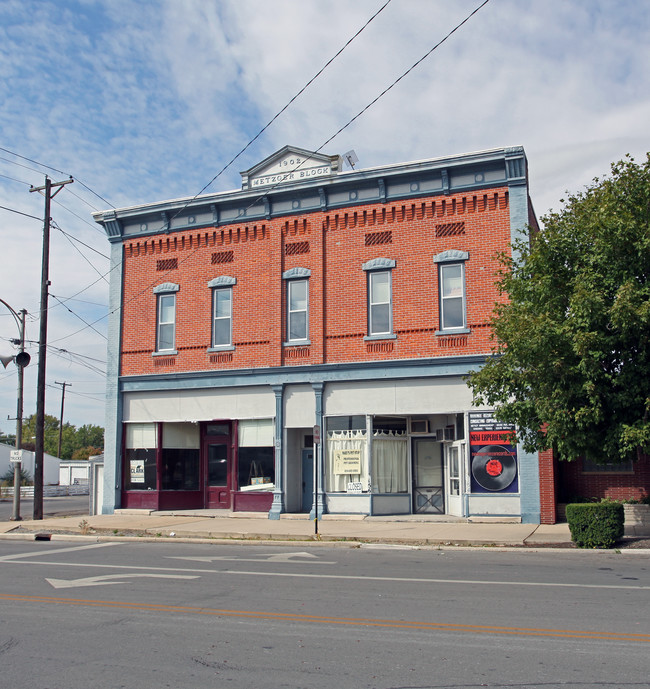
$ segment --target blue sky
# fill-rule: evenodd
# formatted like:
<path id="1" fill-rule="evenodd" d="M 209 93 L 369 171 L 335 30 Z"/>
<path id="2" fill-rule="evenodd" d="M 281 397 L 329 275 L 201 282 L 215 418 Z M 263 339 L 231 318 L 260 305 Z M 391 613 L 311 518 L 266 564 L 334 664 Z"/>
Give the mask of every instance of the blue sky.
<path id="1" fill-rule="evenodd" d="M 196 195 L 385 2 L 385 0 L 73 0 L 0 0 L 0 206 L 42 218 L 44 198 L 28 189 L 43 184 L 45 172 L 58 182 L 71 174 L 76 180 L 57 195 L 51 214 L 58 228 L 52 232 L 46 412 L 58 417 L 62 395 L 56 381 L 67 381 L 65 421 L 103 425 L 107 297 L 108 242 L 91 217 L 91 211 Z M 565 190 L 578 191 L 628 152 L 640 160 L 650 148 L 650 4 L 641 0 L 491 0 L 474 17 L 370 109 L 322 150 L 329 155 L 355 149 L 360 168 L 513 145 L 524 145 L 528 157 L 533 205 L 539 216 L 559 207 Z M 480 4 L 480 0 L 392 0 L 355 40 L 208 191 L 239 188 L 239 174 L 287 143 L 315 151 Z M 28 309 L 27 337 L 33 359 L 25 378 L 25 416 L 35 412 L 40 268 L 42 221 L 0 208 L 2 250 L 0 296 L 15 309 Z M 12 363 L 0 372 L 0 430 L 13 433 L 16 407 L 16 371 Z M 17 329 L 10 315 L 0 307 L 0 354 L 10 354 Z"/>

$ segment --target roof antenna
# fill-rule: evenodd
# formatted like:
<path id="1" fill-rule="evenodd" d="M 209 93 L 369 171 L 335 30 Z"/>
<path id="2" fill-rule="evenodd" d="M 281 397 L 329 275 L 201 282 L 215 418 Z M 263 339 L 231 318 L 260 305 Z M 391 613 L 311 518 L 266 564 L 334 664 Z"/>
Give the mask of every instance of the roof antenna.
<path id="1" fill-rule="evenodd" d="M 354 150 L 350 150 L 344 154 L 343 157 L 346 162 L 350 167 L 350 168 L 354 169 L 355 165 L 359 160 Z"/>

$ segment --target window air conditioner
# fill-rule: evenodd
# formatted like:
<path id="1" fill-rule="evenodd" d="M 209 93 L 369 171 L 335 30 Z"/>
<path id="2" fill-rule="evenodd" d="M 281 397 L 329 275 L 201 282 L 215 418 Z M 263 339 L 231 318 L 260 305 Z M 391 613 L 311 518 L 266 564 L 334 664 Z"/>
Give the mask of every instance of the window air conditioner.
<path id="1" fill-rule="evenodd" d="M 436 429 L 436 440 L 440 442 L 447 441 L 447 442 L 456 440 L 455 425 L 450 425 L 443 428 Z"/>
<path id="2" fill-rule="evenodd" d="M 410 430 L 411 434 L 429 434 L 429 423 L 427 419 L 410 419 Z"/>

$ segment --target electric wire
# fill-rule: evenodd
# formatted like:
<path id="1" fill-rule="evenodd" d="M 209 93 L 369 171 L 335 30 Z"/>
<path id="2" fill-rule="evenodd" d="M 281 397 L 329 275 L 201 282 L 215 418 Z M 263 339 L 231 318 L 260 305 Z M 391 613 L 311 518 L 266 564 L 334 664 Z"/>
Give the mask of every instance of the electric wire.
<path id="1" fill-rule="evenodd" d="M 23 180 L 20 180 L 16 178 L 1 174 L 0 173 L 0 177 L 19 183 L 29 186 L 31 186 L 30 183 Z"/>
<path id="2" fill-rule="evenodd" d="M 201 190 L 185 203 L 183 207 L 176 211 L 169 222 L 175 218 L 185 208 L 195 199 L 199 196 L 221 176 L 271 125 L 325 70 L 370 24 L 393 0 L 387 0 L 364 24 L 325 64 L 285 105 L 281 110 L 277 112 L 265 126 L 201 189 Z M 100 279 L 105 279 L 116 268 L 121 266 L 120 262 L 107 271 Z M 77 334 L 83 330 L 83 329 L 70 335 L 55 341 L 62 340 Z M 31 162 L 39 163 L 30 159 L 18 156 Z M 0 147 L 0 149 L 13 154 L 12 152 Z M 95 324 L 107 316 L 92 323 Z M 94 281 L 89 287 L 95 284 L 98 281 Z M 112 204 L 105 202 L 113 208 Z M 94 194 L 100 198 L 98 194 Z"/>
<path id="3" fill-rule="evenodd" d="M 48 165 L 22 155 L 8 149 L 0 146 L 0 150 L 21 159 L 57 173 L 57 174 L 66 175 L 72 178 L 84 188 L 103 202 L 112 208 L 116 208 L 111 203 L 87 185 L 81 180 L 79 178 L 64 172 L 58 169 Z M 4 159 L 13 164 L 20 165 L 20 164 L 10 160 Z M 39 170 L 35 170 L 32 168 L 26 168 L 39 173 L 42 172 Z"/>
<path id="4" fill-rule="evenodd" d="M 182 208 L 178 210 L 174 217 L 175 217 L 190 203 L 199 196 L 207 189 L 239 158 L 293 103 L 329 66 L 369 25 L 390 3 L 393 0 L 387 0 L 365 23 L 325 64 L 271 119 L 214 177 Z"/>
<path id="5" fill-rule="evenodd" d="M 106 340 L 108 340 L 106 336 L 95 328 L 94 327 L 94 323 L 104 319 L 99 319 L 92 324 L 88 322 L 76 313 L 69 308 L 66 304 L 53 295 L 49 295 L 55 299 L 70 313 L 83 322 L 86 326 L 90 328 L 101 337 Z"/>
<path id="6" fill-rule="evenodd" d="M 490 0 L 485 0 L 452 29 L 420 58 L 398 77 L 377 96 L 316 149 L 314 153 L 319 152 L 367 111 L 432 54 L 484 7 L 488 4 Z M 88 327 L 119 311 L 127 304 L 135 300 L 150 290 L 164 276 L 159 276 L 159 280 L 144 288 L 128 300 L 92 323 Z M 222 172 L 219 172 L 200 192 L 186 202 L 184 206 L 177 211 L 173 217 L 175 217 L 205 190 Z M 265 198 L 278 184 L 271 187 L 258 197 L 251 201 L 248 207 L 249 208 Z M 86 328 L 82 329 L 56 340 L 56 342 L 75 336 Z M 188 261 L 199 249 L 198 247 L 178 263 Z M 305 159 L 296 169 L 302 166 L 309 159 Z M 121 264 L 117 264 L 110 269 L 109 273 Z M 380 9 L 381 12 L 388 3 Z"/>
<path id="7" fill-rule="evenodd" d="M 36 220 L 43 221 L 43 218 L 41 218 L 11 208 L 0 205 L 0 209 L 2 209 L 8 211 L 27 217 L 31 218 Z"/>
<path id="8" fill-rule="evenodd" d="M 103 258 L 110 260 L 110 257 L 100 252 L 100 251 L 89 245 L 63 230 L 55 221 L 51 221 L 51 226 L 60 232 L 65 236 L 71 240 L 77 243 L 82 245 L 88 249 L 96 253 Z"/>

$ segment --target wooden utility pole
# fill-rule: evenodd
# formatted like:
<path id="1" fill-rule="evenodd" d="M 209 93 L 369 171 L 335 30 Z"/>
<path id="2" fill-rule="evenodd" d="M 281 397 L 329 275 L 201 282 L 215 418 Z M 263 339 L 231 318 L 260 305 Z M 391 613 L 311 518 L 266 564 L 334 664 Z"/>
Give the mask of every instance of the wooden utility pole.
<path id="1" fill-rule="evenodd" d="M 73 182 L 73 178 L 60 182 L 53 183 L 46 175 L 45 185 L 38 187 L 30 186 L 30 192 L 43 192 L 45 200 L 41 287 L 38 373 L 37 384 L 36 427 L 34 469 L 34 487 L 33 520 L 43 519 L 43 473 L 44 433 L 46 370 L 47 323 L 48 307 L 49 267 L 50 213 L 51 199 L 66 185 Z M 56 191 L 52 192 L 55 187 Z"/>
<path id="2" fill-rule="evenodd" d="M 61 409 L 60 413 L 59 430 L 58 445 L 57 458 L 61 459 L 62 441 L 63 419 L 64 408 L 65 392 L 66 387 L 72 385 L 71 383 L 54 381 L 56 385 L 61 385 L 62 387 Z"/>

